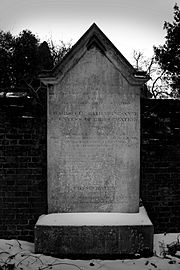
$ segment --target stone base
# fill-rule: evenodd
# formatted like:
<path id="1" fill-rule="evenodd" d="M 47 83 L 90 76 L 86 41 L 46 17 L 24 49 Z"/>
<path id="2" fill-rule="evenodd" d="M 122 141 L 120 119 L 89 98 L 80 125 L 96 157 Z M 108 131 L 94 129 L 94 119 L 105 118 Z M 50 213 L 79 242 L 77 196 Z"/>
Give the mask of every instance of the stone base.
<path id="1" fill-rule="evenodd" d="M 151 255 L 153 251 L 153 226 L 147 215 L 145 210 L 142 206 L 139 213 L 132 214 L 116 213 L 63 213 L 44 215 L 40 217 L 35 227 L 35 252 L 62 258 L 72 258 L 76 259 L 91 258 L 120 258 L 126 256 L 132 256 L 138 253 L 139 254 L 145 256 Z"/>

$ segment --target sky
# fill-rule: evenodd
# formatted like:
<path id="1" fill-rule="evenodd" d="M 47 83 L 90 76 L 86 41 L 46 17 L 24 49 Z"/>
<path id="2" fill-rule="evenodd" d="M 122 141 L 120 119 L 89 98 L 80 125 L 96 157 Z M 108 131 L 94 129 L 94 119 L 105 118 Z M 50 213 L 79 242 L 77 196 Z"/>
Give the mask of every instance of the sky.
<path id="1" fill-rule="evenodd" d="M 137 50 L 143 52 L 146 57 L 151 57 L 153 53 L 153 45 L 158 46 L 164 44 L 166 32 L 163 28 L 164 21 L 173 22 L 173 8 L 176 2 L 180 7 L 180 0 L 0 0 L 0 30 L 9 31 L 14 35 L 18 35 L 21 31 L 26 29 L 30 30 L 39 37 L 41 41 L 51 39 L 57 44 L 60 44 L 60 39 L 66 43 L 71 42 L 73 44 L 80 38 L 91 25 L 95 22 L 104 33 L 124 56 L 132 63 L 133 50 Z"/>

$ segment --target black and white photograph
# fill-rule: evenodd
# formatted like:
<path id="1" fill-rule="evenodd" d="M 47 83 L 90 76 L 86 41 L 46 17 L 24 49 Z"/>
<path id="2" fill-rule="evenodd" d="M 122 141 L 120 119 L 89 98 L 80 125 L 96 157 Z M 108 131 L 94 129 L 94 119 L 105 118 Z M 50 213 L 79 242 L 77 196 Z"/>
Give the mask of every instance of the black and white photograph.
<path id="1" fill-rule="evenodd" d="M 180 0 L 15 0 L 0 0 L 0 270 L 139 270 L 180 270 L 180 31 Z"/>

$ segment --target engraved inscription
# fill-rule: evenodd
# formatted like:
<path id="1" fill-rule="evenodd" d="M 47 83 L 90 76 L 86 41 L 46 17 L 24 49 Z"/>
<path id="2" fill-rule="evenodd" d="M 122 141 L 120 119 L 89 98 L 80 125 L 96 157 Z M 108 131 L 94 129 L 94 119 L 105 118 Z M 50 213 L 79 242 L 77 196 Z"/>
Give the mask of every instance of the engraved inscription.
<path id="1" fill-rule="evenodd" d="M 49 201 L 51 205 L 51 211 L 60 212 L 94 212 L 107 212 L 132 212 L 137 210 L 139 191 L 139 147 L 140 143 L 139 134 L 139 121 L 140 113 L 138 92 L 135 86 L 130 85 L 127 81 L 108 59 L 99 52 L 90 50 L 79 61 L 73 68 L 69 70 L 54 88 L 50 90 L 49 96 L 48 133 L 48 182 Z"/>

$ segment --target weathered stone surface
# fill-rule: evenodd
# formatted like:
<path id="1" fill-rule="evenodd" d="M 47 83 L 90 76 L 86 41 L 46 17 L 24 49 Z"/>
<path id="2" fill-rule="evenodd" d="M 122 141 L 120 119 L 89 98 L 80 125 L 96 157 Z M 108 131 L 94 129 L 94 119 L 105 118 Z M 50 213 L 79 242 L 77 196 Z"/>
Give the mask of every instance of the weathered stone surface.
<path id="1" fill-rule="evenodd" d="M 113 226 L 105 227 L 107 226 L 96 227 L 92 226 L 84 227 L 68 227 L 70 226 L 58 227 L 38 226 L 36 230 L 36 239 L 37 237 L 35 248 L 36 246 L 35 252 L 39 254 L 40 253 L 62 258 L 105 258 L 105 259 L 114 257 L 115 258 L 137 254 L 143 255 L 144 254 L 152 255 L 153 247 L 153 227 L 147 226 L 125 226 L 119 227 Z"/>
<path id="2" fill-rule="evenodd" d="M 131 86 L 115 66 L 111 63 L 107 57 L 94 47 L 86 52 L 74 67 L 66 73 L 62 79 L 49 94 L 48 131 L 48 199 L 49 213 L 58 212 L 138 212 L 139 200 L 140 132 L 140 111 L 139 98 L 140 92 L 138 87 Z"/>
<path id="3" fill-rule="evenodd" d="M 146 213 L 141 211 L 140 213 L 134 214 L 110 213 L 93 213 L 89 214 L 89 220 L 86 213 L 79 213 L 52 214 L 40 218 L 36 225 L 35 232 L 35 252 L 61 257 L 78 258 L 88 257 L 91 258 L 102 258 L 113 257 L 117 258 L 124 255 L 132 255 L 138 253 L 142 255 L 152 253 L 153 249 L 153 227 Z M 130 215 L 133 217 L 130 219 Z M 97 218 L 96 214 L 99 215 Z"/>

